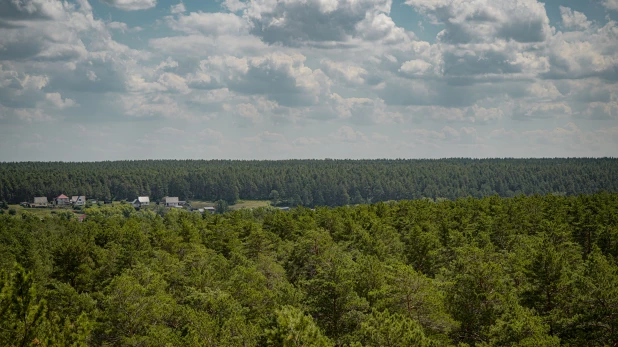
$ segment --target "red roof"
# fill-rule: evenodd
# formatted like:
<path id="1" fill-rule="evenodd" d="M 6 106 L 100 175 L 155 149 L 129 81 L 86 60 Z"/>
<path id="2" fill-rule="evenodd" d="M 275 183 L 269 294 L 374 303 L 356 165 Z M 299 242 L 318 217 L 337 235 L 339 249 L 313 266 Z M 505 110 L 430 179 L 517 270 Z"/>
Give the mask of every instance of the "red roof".
<path id="1" fill-rule="evenodd" d="M 58 199 L 68 199 L 68 197 L 63 194 L 61 194 L 61 195 L 56 198 Z"/>

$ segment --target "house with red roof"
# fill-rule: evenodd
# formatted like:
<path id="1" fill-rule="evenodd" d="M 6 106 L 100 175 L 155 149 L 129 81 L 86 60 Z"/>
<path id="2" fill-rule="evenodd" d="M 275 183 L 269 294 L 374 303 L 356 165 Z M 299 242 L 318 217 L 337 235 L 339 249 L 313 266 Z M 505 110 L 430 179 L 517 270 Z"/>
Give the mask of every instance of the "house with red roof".
<path id="1" fill-rule="evenodd" d="M 69 197 L 63 194 L 61 194 L 61 195 L 55 198 L 56 205 L 68 205 L 70 204 L 70 200 Z"/>

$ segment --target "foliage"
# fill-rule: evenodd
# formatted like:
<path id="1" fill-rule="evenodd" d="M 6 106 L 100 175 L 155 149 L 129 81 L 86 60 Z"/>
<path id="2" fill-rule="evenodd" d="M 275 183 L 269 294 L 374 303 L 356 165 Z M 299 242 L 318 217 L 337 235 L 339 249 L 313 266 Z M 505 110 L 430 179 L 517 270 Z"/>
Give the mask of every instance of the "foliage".
<path id="1" fill-rule="evenodd" d="M 435 200 L 490 196 L 513 197 L 519 195 L 547 194 L 564 195 L 590 194 L 600 191 L 618 192 L 618 160 L 613 158 L 523 159 L 461 159 L 431 160 L 297 160 L 275 161 L 185 160 L 160 160 L 69 163 L 61 162 L 38 162 L 0 163 L 0 199 L 13 203 L 32 200 L 34 196 L 82 195 L 99 200 L 131 200 L 142 195 L 150 196 L 152 202 L 167 196 L 177 196 L 182 200 L 198 199 L 208 201 L 223 200 L 232 205 L 238 200 L 271 200 L 275 206 L 337 206 L 395 200 L 428 198 Z M 587 235 L 585 224 L 581 224 L 581 236 Z M 577 222 L 586 223 L 585 212 Z"/>
<path id="2" fill-rule="evenodd" d="M 212 215 L 174 209 L 162 215 L 147 207 L 138 211 L 129 204 L 85 208 L 86 218 L 81 222 L 62 212 L 42 218 L 26 213 L 16 216 L 0 214 L 0 346 L 274 346 L 610 346 L 618 344 L 618 193 L 599 193 L 590 195 L 493 197 L 436 201 L 428 199 L 313 209 L 298 207 L 285 212 L 272 208 L 247 209 Z"/>

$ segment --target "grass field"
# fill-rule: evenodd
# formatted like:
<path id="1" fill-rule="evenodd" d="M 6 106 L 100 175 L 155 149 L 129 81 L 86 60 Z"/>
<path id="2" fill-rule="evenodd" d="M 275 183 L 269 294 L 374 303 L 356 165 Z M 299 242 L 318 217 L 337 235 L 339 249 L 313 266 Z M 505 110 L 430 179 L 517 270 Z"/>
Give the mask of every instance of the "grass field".
<path id="1" fill-rule="evenodd" d="M 21 215 L 23 211 L 27 211 L 41 218 L 52 215 L 52 211 L 58 212 L 67 210 L 71 211 L 70 207 L 62 208 L 55 207 L 53 208 L 27 208 L 15 204 L 9 205 L 9 209 L 15 209 L 18 215 Z M 254 208 L 270 206 L 270 201 L 266 200 L 240 200 L 234 205 L 228 207 L 232 210 L 237 210 L 245 208 Z M 196 200 L 192 200 L 191 205 L 193 208 L 212 207 L 216 206 L 214 202 Z M 83 214 L 83 212 L 75 212 L 76 216 Z M 120 202 L 114 202 L 114 205 L 120 204 Z M 4 212 L 8 214 L 8 211 Z"/>
<path id="2" fill-rule="evenodd" d="M 231 210 L 236 210 L 246 208 L 252 208 L 265 207 L 270 205 L 270 201 L 266 200 L 240 200 L 234 205 L 229 206 Z M 193 208 L 214 207 L 215 203 L 213 202 L 197 200 L 191 200 L 190 203 Z"/>
<path id="3" fill-rule="evenodd" d="M 72 211 L 72 208 L 26 208 L 19 205 L 9 205 L 9 209 L 15 209 L 18 215 L 21 215 L 24 210 L 42 218 L 47 216 L 51 216 L 53 210 L 54 212 L 67 211 Z M 80 215 L 84 212 L 77 212 L 76 215 Z M 4 212 L 8 214 L 8 210 Z"/>

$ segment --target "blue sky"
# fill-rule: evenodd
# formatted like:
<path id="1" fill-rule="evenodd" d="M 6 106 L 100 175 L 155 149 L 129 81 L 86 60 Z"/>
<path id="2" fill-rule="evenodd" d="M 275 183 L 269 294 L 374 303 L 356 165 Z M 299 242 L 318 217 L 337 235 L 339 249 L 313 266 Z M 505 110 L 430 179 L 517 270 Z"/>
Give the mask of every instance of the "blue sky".
<path id="1" fill-rule="evenodd" d="M 223 1 L 91 0 L 0 0 L 0 161 L 51 160 L 76 161 L 177 158 L 208 159 L 369 158 L 618 156 L 618 0 L 394 0 L 227 0 Z"/>

